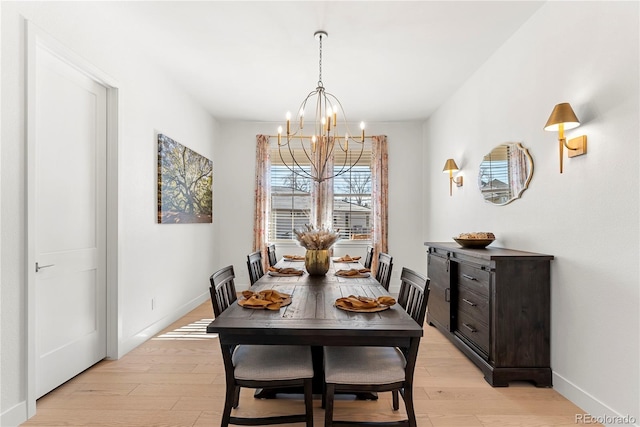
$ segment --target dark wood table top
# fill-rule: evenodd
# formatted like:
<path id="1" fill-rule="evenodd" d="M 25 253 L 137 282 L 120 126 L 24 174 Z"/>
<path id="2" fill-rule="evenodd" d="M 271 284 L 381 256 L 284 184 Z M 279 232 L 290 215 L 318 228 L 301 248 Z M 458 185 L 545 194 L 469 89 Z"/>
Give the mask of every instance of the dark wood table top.
<path id="1" fill-rule="evenodd" d="M 250 309 L 234 304 L 207 326 L 207 333 L 218 333 L 222 344 L 232 345 L 239 344 L 289 344 L 312 345 L 362 345 L 407 346 L 410 339 L 422 336 L 422 328 L 397 304 L 384 311 L 369 313 L 348 312 L 335 307 L 334 303 L 337 298 L 353 295 L 376 297 L 389 294 L 373 277 L 361 278 L 350 278 L 335 276 L 335 270 L 363 267 L 356 263 L 332 263 L 329 272 L 324 276 L 310 276 L 305 272 L 304 276 L 273 277 L 267 273 L 251 287 L 252 292 L 271 289 L 290 294 L 292 302 L 278 311 Z M 304 262 L 290 262 L 281 260 L 277 266 L 304 269 Z"/>

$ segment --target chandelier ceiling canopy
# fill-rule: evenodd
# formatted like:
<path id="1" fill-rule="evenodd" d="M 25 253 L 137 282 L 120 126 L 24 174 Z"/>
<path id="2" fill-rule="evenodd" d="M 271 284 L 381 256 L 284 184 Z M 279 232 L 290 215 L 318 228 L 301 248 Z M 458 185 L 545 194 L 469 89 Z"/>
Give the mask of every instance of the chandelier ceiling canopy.
<path id="1" fill-rule="evenodd" d="M 281 125 L 278 129 L 278 150 L 281 161 L 293 174 L 319 183 L 347 173 L 358 163 L 364 152 L 365 140 L 364 121 L 360 125 L 360 134 L 355 137 L 349 129 L 347 119 L 342 106 L 337 97 L 326 91 L 322 81 L 322 42 L 329 35 L 324 31 L 317 31 L 313 34 L 319 42 L 319 76 L 316 89 L 308 94 L 301 104 L 292 125 L 290 111 L 286 115 L 286 134 L 283 138 L 283 129 Z"/>

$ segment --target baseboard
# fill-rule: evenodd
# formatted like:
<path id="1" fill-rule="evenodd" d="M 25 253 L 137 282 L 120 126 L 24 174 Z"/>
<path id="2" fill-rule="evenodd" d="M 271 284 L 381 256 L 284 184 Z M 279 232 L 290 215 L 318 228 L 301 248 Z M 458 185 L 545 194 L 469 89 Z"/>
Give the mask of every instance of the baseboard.
<path id="1" fill-rule="evenodd" d="M 586 424 L 594 424 L 596 421 L 607 426 L 625 426 L 640 427 L 640 421 L 637 414 L 620 414 L 593 396 L 570 381 L 553 371 L 553 389 L 565 397 L 584 411 L 576 416 L 575 422 L 577 425 Z M 586 422 L 591 419 L 593 422 Z"/>
<path id="2" fill-rule="evenodd" d="M 209 292 L 207 292 L 177 308 L 170 314 L 158 320 L 133 336 L 119 343 L 118 359 L 120 358 L 146 341 L 157 334 L 168 326 L 182 317 L 206 301 L 211 298 Z"/>
<path id="3" fill-rule="evenodd" d="M 9 409 L 5 411 L 0 414 L 0 426 L 5 427 L 16 427 L 27 421 L 27 409 L 26 400 L 15 405 Z"/>

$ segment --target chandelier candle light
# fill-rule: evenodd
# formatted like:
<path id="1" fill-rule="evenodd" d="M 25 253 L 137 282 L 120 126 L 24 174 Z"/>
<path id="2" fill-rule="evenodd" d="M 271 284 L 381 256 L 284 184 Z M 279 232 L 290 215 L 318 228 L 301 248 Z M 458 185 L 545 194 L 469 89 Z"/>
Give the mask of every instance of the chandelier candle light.
<path id="1" fill-rule="evenodd" d="M 363 155 L 365 138 L 364 121 L 360 123 L 361 133 L 360 138 L 354 138 L 348 127 L 347 121 L 340 101 L 333 95 L 325 90 L 322 80 L 322 41 L 329 35 L 324 31 L 316 31 L 314 35 L 319 42 L 319 78 L 316 89 L 310 93 L 301 104 L 295 122 L 297 127 L 292 130 L 291 113 L 287 111 L 286 118 L 286 139 L 282 137 L 283 129 L 281 125 L 278 129 L 278 151 L 283 164 L 294 174 L 317 182 L 321 182 L 349 172 L 358 162 Z M 305 112 L 308 105 L 310 110 L 316 107 L 312 117 L 313 127 L 306 136 L 303 132 L 305 121 Z M 345 154 L 338 157 L 343 160 L 336 167 L 334 164 L 334 154 L 338 153 Z M 283 151 L 288 152 L 289 163 L 283 157 Z M 293 141 L 299 141 L 301 149 L 296 145 Z M 350 162 L 351 158 L 356 158 L 355 162 Z"/>

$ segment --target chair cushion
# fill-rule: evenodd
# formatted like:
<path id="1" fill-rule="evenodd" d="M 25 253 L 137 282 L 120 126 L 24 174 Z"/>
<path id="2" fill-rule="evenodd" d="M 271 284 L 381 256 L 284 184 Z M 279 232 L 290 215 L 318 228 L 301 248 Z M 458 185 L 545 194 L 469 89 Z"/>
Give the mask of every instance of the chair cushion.
<path id="1" fill-rule="evenodd" d="M 405 371 L 406 361 L 403 354 L 399 349 L 391 347 L 362 347 L 358 346 L 348 347 L 328 347 L 324 347 L 324 366 L 326 383 L 363 385 L 372 384 L 388 384 L 405 380 Z"/>
<path id="2" fill-rule="evenodd" d="M 234 366 L 234 374 L 236 379 L 264 381 L 284 380 L 313 377 L 313 368 L 310 348 L 305 346 L 265 345 L 241 345 L 235 348 L 232 359 Z"/>

